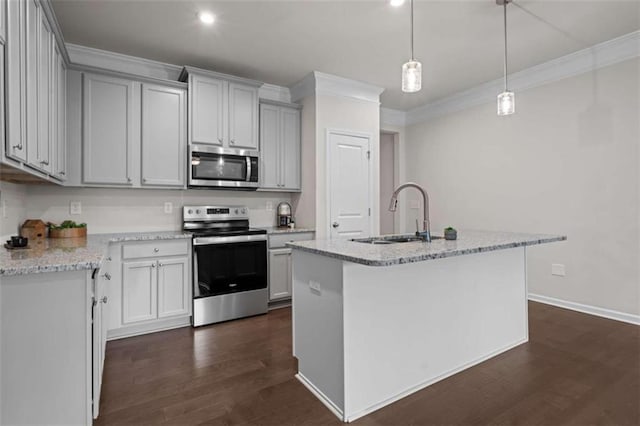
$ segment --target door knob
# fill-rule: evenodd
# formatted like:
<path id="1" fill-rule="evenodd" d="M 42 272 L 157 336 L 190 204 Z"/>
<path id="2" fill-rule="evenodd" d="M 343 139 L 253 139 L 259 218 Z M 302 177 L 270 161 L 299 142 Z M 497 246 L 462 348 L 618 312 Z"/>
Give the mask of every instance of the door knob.
<path id="1" fill-rule="evenodd" d="M 334 227 L 332 228 L 337 228 L 339 227 L 339 223 L 337 222 L 333 222 L 332 226 Z"/>

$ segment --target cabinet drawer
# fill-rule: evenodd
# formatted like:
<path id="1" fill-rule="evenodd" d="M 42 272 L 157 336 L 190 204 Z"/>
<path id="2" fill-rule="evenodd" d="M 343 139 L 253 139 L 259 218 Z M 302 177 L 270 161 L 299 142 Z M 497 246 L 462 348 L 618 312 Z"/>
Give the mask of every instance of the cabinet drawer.
<path id="1" fill-rule="evenodd" d="M 300 233 L 271 234 L 268 238 L 269 242 L 269 248 L 285 247 L 285 244 L 289 242 L 301 241 L 310 240 L 314 239 L 314 232 L 302 232 Z"/>
<path id="2" fill-rule="evenodd" d="M 167 256 L 188 255 L 190 240 L 177 240 L 175 241 L 159 241 L 139 243 L 123 244 L 122 259 L 141 258 Z"/>

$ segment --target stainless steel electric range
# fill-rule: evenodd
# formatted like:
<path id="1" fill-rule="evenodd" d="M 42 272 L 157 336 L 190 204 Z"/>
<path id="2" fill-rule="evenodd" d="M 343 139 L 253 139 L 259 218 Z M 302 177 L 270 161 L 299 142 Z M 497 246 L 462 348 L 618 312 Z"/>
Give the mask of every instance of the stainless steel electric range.
<path id="1" fill-rule="evenodd" d="M 249 316 L 266 313 L 268 306 L 267 269 L 267 238 L 265 230 L 249 228 L 248 208 L 240 206 L 183 206 L 183 230 L 193 232 L 193 316 L 192 323 L 193 327 Z"/>

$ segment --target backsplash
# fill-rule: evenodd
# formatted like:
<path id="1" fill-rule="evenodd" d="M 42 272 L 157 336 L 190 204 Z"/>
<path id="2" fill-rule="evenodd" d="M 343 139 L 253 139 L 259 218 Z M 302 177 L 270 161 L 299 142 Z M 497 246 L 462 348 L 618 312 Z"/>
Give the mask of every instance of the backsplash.
<path id="1" fill-rule="evenodd" d="M 16 235 L 19 227 L 23 222 L 26 215 L 27 186 L 0 181 L 0 236 L 2 243 L 9 235 Z"/>
<path id="2" fill-rule="evenodd" d="M 245 205 L 249 207 L 251 227 L 275 226 L 276 222 L 276 208 L 278 203 L 282 201 L 292 202 L 290 194 L 247 191 L 179 190 L 81 188 L 70 188 L 50 186 L 29 186 L 27 190 L 25 215 L 24 219 L 41 219 L 45 221 L 60 222 L 66 219 L 87 223 L 90 233 L 97 233 L 176 230 L 182 229 L 182 206 L 187 204 L 202 205 Z M 81 202 L 81 215 L 70 215 L 70 202 Z M 173 213 L 164 213 L 164 206 L 166 202 L 172 203 Z M 267 203 L 271 203 L 272 209 L 267 211 Z"/>

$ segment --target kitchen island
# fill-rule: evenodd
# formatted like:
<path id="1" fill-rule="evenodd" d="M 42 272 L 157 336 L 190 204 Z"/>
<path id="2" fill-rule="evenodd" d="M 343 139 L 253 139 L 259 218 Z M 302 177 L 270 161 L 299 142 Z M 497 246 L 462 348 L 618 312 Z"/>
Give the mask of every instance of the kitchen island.
<path id="1" fill-rule="evenodd" d="M 528 341 L 526 261 L 526 246 L 566 240 L 563 236 L 471 231 L 462 231 L 454 242 L 436 238 L 430 243 L 419 241 L 384 244 L 373 244 L 344 240 L 317 240 L 287 244 L 293 249 L 293 351 L 298 360 L 298 379 L 343 421 L 352 421 L 436 382 Z"/>

